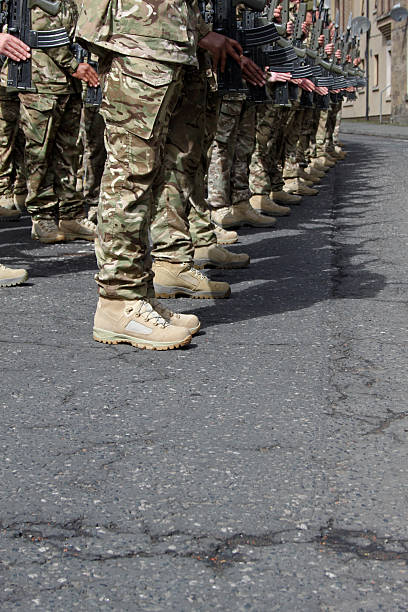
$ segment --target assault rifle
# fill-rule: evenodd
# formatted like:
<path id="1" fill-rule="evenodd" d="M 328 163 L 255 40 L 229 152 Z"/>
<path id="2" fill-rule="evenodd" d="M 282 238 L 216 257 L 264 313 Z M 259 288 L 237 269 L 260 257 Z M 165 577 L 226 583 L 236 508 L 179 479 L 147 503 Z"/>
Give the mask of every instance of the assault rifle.
<path id="1" fill-rule="evenodd" d="M 84 107 L 100 107 L 102 100 L 102 91 L 100 85 L 93 87 L 87 84 L 86 91 L 84 99 Z M 77 43 L 73 43 L 70 47 L 78 63 L 82 63 L 86 62 L 98 73 L 98 62 L 91 59 L 91 53 L 83 48 Z"/>
<path id="2" fill-rule="evenodd" d="M 254 49 L 267 45 L 278 37 L 276 30 L 273 24 L 262 25 L 258 26 L 252 23 L 248 24 L 247 12 L 244 10 L 244 19 L 240 22 L 237 20 L 236 9 L 237 4 L 243 4 L 256 12 L 263 10 L 265 4 L 265 0 L 247 0 L 243 3 L 238 0 L 214 0 L 213 5 L 213 30 L 238 41 L 247 55 L 251 53 Z M 228 55 L 224 72 L 219 71 L 218 76 L 218 91 L 222 94 L 233 92 L 238 93 L 245 93 L 248 89 L 243 85 L 241 70 L 238 64 Z"/>
<path id="3" fill-rule="evenodd" d="M 31 8 L 38 7 L 51 16 L 56 16 L 60 10 L 61 2 L 57 0 L 3 0 L 1 4 L 0 17 L 0 27 L 7 25 L 7 32 L 25 43 L 32 49 L 43 49 L 61 46 L 71 43 L 65 28 L 61 28 L 48 31 L 35 31 L 31 29 Z M 8 59 L 8 75 L 7 86 L 9 91 L 26 91 L 35 92 L 36 90 L 32 83 L 31 60 L 17 61 Z"/>

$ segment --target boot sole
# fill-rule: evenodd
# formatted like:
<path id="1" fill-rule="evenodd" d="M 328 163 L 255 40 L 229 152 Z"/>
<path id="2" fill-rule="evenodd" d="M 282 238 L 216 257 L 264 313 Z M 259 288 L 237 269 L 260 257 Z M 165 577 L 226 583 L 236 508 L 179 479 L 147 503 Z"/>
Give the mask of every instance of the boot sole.
<path id="1" fill-rule="evenodd" d="M 160 285 L 154 284 L 155 294 L 156 298 L 161 298 L 168 299 L 175 298 L 178 296 L 186 296 L 195 299 L 218 299 L 229 298 L 231 294 L 231 288 L 226 293 L 202 292 L 197 292 L 190 290 L 186 288 L 172 287 L 165 287 Z"/>
<path id="2" fill-rule="evenodd" d="M 34 240 L 36 240 L 44 244 L 52 244 L 61 243 L 65 241 L 65 238 L 57 239 L 45 239 L 31 234 L 31 238 Z"/>
<path id="3" fill-rule="evenodd" d="M 95 236 L 87 236 L 74 234 L 70 234 L 64 233 L 64 240 L 66 241 L 79 240 L 84 240 L 92 242 L 94 242 L 95 238 Z"/>
<path id="4" fill-rule="evenodd" d="M 7 287 L 16 286 L 20 284 L 23 284 L 28 278 L 28 274 L 27 272 L 24 276 L 24 277 L 0 280 L 0 287 Z"/>
<path id="5" fill-rule="evenodd" d="M 228 240 L 220 241 L 217 238 L 217 244 L 220 245 L 230 245 L 234 244 L 238 242 L 238 237 L 237 239 L 226 241 Z"/>
<path id="6" fill-rule="evenodd" d="M 248 267 L 250 263 L 250 260 L 244 263 L 242 262 L 232 263 L 228 264 L 216 263 L 209 260 L 194 260 L 194 267 L 198 269 L 202 269 L 206 267 L 208 268 L 221 269 L 239 269 Z"/>
<path id="7" fill-rule="evenodd" d="M 291 211 L 282 213 L 280 212 L 270 211 L 259 209 L 255 209 L 259 212 L 264 215 L 269 215 L 275 217 L 283 217 L 288 216 L 292 213 L 290 212 Z"/>
<path id="8" fill-rule="evenodd" d="M 94 328 L 93 333 L 93 339 L 98 342 L 115 345 L 122 343 L 130 344 L 137 348 L 151 350 L 169 350 L 179 348 L 188 344 L 191 342 L 192 336 L 190 335 L 180 342 L 174 342 L 170 343 L 166 342 L 149 342 L 145 340 L 139 340 L 135 338 L 120 334 L 118 334 L 104 330 Z"/>
<path id="9" fill-rule="evenodd" d="M 241 221 L 233 224 L 224 225 L 216 224 L 218 225 L 224 229 L 228 230 L 229 229 L 233 229 L 246 226 L 249 227 L 260 228 L 273 227 L 277 224 L 275 223 L 266 224 L 262 225 L 258 225 L 245 221 Z"/>

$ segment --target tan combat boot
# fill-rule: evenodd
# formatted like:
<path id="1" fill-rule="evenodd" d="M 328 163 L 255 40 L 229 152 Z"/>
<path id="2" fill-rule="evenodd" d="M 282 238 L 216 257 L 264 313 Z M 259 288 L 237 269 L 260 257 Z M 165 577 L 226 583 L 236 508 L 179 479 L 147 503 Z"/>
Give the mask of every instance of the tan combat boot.
<path id="1" fill-rule="evenodd" d="M 155 311 L 149 301 L 143 299 L 133 300 L 111 300 L 100 297 L 98 303 L 94 320 L 93 337 L 96 341 L 108 344 L 128 343 L 138 348 L 157 350 L 164 350 L 178 348 L 191 342 L 191 334 L 188 329 L 169 324 L 159 313 Z"/>
<path id="2" fill-rule="evenodd" d="M 309 196 L 316 195 L 319 193 L 317 189 L 310 187 L 303 183 L 302 183 L 301 179 L 297 178 L 296 179 L 292 179 L 285 181 L 285 185 L 284 189 L 289 193 L 298 195 L 302 195 Z"/>
<path id="3" fill-rule="evenodd" d="M 41 243 L 50 244 L 61 242 L 65 240 L 64 234 L 60 231 L 54 219 L 50 219 L 32 218 L 32 224 L 31 237 L 35 240 L 39 240 Z"/>
<path id="4" fill-rule="evenodd" d="M 200 272 L 187 263 L 174 263 L 163 260 L 156 260 L 153 264 L 155 293 L 157 298 L 173 298 L 179 295 L 183 295 L 194 298 L 210 299 L 221 298 L 229 298 L 231 291 L 229 284 L 224 282 L 216 282 L 209 279 Z"/>
<path id="5" fill-rule="evenodd" d="M 217 244 L 222 245 L 233 244 L 238 241 L 238 236 L 237 232 L 233 231 L 228 231 L 217 225 L 214 228 L 214 232 L 216 236 L 217 240 Z"/>
<path id="6" fill-rule="evenodd" d="M 324 153 L 317 158 L 319 162 L 320 163 L 325 166 L 330 168 L 334 166 L 336 162 L 329 156 L 327 155 L 329 154 Z"/>
<path id="7" fill-rule="evenodd" d="M 301 203 L 301 196 L 290 194 L 285 191 L 281 190 L 282 191 L 272 191 L 269 198 L 281 204 L 288 204 L 297 205 Z"/>
<path id="8" fill-rule="evenodd" d="M 28 272 L 24 269 L 12 269 L 0 264 L 0 287 L 6 287 L 18 285 L 23 283 L 27 280 L 28 276 Z"/>
<path id="9" fill-rule="evenodd" d="M 259 213 L 267 215 L 271 215 L 277 217 L 287 216 L 290 215 L 291 211 L 290 207 L 280 205 L 275 202 L 265 195 L 255 195 L 251 197 L 250 202 L 251 206 Z"/>
<path id="10" fill-rule="evenodd" d="M 249 201 L 246 200 L 227 208 L 227 212 L 222 219 L 220 223 L 222 227 L 239 227 L 244 225 L 257 228 L 268 227 L 272 227 L 277 223 L 275 218 L 263 215 L 256 211 L 252 208 Z"/>
<path id="11" fill-rule="evenodd" d="M 63 234 L 66 241 L 81 239 L 90 241 L 94 241 L 96 234 L 96 225 L 90 221 L 85 216 L 84 218 L 68 219 L 61 219 L 59 223 L 59 229 Z"/>
<path id="12" fill-rule="evenodd" d="M 304 169 L 305 174 L 311 178 L 309 179 L 316 182 L 318 181 L 325 176 L 325 172 L 317 169 L 310 165 L 308 167 Z"/>
<path id="13" fill-rule="evenodd" d="M 320 178 L 318 178 L 314 177 L 309 174 L 307 174 L 303 168 L 299 168 L 298 177 L 296 178 L 300 178 L 303 182 L 304 181 L 307 186 L 312 187 L 314 183 L 320 182 Z"/>
<path id="14" fill-rule="evenodd" d="M 315 157 L 311 163 L 311 166 L 319 171 L 324 173 L 328 172 L 331 166 L 325 164 L 324 160 L 323 160 L 319 157 L 320 158 Z"/>
<path id="15" fill-rule="evenodd" d="M 194 264 L 195 268 L 200 269 L 207 267 L 210 267 L 224 269 L 230 269 L 243 268 L 248 266 L 250 262 L 250 256 L 244 253 L 239 254 L 231 252 L 224 248 L 216 244 L 211 244 L 213 245 L 195 248 L 194 255 Z"/>
<path id="16" fill-rule="evenodd" d="M 14 204 L 17 209 L 21 212 L 25 210 L 25 205 L 28 194 L 26 193 L 14 193 L 13 198 Z"/>
<path id="17" fill-rule="evenodd" d="M 0 221 L 16 221 L 20 218 L 21 214 L 14 206 L 14 204 L 11 200 L 13 206 L 9 207 L 6 205 L 0 205 Z M 2 200 L 2 204 L 7 204 L 7 202 L 3 201 Z"/>
<path id="18" fill-rule="evenodd" d="M 199 319 L 196 315 L 192 314 L 175 313 L 155 299 L 149 299 L 149 301 L 155 311 L 164 319 L 170 324 L 178 327 L 182 327 L 189 330 L 192 335 L 196 334 L 200 329 L 201 325 Z"/>

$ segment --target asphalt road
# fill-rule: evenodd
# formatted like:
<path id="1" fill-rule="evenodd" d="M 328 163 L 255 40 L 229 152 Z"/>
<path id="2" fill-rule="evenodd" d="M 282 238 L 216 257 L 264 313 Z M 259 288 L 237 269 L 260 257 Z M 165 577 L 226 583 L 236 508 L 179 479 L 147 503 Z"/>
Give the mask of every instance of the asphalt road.
<path id="1" fill-rule="evenodd" d="M 179 351 L 154 352 L 96 344 L 90 334 L 96 301 L 94 256 L 90 244 L 40 245 L 30 240 L 28 219 L 0 227 L 0 262 L 30 267 L 30 280 L 25 286 L 0 289 L 1 426 L 0 431 L 0 606 L 1 610 L 246 611 L 391 611 L 408 610 L 408 478 L 407 335 L 408 142 L 346 135 L 348 157 L 325 177 L 318 197 L 307 198 L 273 231 L 245 230 L 234 250 L 249 252 L 253 264 L 245 270 L 211 272 L 212 277 L 232 282 L 233 297 L 224 301 L 172 300 L 171 307 L 200 314 L 204 329 L 191 346 Z"/>

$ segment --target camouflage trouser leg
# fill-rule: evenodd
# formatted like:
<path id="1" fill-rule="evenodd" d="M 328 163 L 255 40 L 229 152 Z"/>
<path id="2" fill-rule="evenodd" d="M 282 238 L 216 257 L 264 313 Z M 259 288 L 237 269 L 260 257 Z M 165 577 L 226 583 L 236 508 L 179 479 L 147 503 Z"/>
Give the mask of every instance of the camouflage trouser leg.
<path id="1" fill-rule="evenodd" d="M 312 158 L 318 157 L 317 156 L 316 136 L 319 124 L 320 118 L 321 109 L 315 108 L 313 111 L 313 115 L 310 136 L 308 155 Z"/>
<path id="2" fill-rule="evenodd" d="M 98 231 L 95 245 L 99 271 L 96 279 L 100 287 L 100 294 L 108 298 L 129 300 L 154 296 L 148 233 L 153 203 L 152 188 L 163 184 L 163 157 L 169 122 L 182 88 L 182 67 L 131 57 L 112 55 L 99 65 L 103 81 L 103 98 L 101 113 L 106 123 L 105 140 L 107 159 L 102 179 L 98 213 Z"/>
<path id="3" fill-rule="evenodd" d="M 333 136 L 336 124 L 337 115 L 341 109 L 341 103 L 330 104 L 327 118 L 326 129 L 325 148 L 327 152 L 334 151 L 334 147 Z"/>
<path id="4" fill-rule="evenodd" d="M 322 109 L 320 112 L 319 122 L 316 134 L 316 156 L 322 155 L 325 151 L 325 145 L 327 125 L 328 113 L 330 111 Z"/>
<path id="5" fill-rule="evenodd" d="M 217 242 L 213 224 L 211 220 L 210 210 L 205 198 L 206 178 L 209 161 L 208 153 L 215 136 L 217 128 L 217 124 L 221 103 L 221 99 L 218 93 L 207 91 L 206 104 L 205 129 L 204 136 L 202 140 L 202 148 L 201 161 L 197 168 L 196 176 L 194 186 L 194 190 L 190 199 L 190 210 L 189 214 L 190 234 L 194 248 L 199 247 L 208 246 Z"/>
<path id="6" fill-rule="evenodd" d="M 84 170 L 83 189 L 84 196 L 86 201 L 89 206 L 97 206 L 99 200 L 100 186 L 106 158 L 106 152 L 104 142 L 104 134 L 105 124 L 98 107 L 83 107 L 83 136 L 84 149 L 83 166 Z"/>
<path id="7" fill-rule="evenodd" d="M 291 108 L 286 126 L 285 135 L 285 163 L 283 171 L 283 176 L 285 179 L 297 177 L 298 167 L 296 156 L 296 148 L 300 133 L 305 109 L 300 107 L 298 102 L 292 102 L 292 108 Z"/>
<path id="8" fill-rule="evenodd" d="M 342 102 L 340 102 L 339 105 L 339 110 L 337 114 L 335 128 L 334 127 L 333 137 L 333 141 L 335 145 L 338 145 L 339 139 L 340 128 L 342 116 Z"/>
<path id="9" fill-rule="evenodd" d="M 310 135 L 313 128 L 313 122 L 314 108 L 303 108 L 303 114 L 299 138 L 296 147 L 296 159 L 299 164 L 304 167 L 308 166 L 307 151 L 309 145 Z"/>
<path id="10" fill-rule="evenodd" d="M 222 102 L 217 126 L 217 130 L 211 152 L 211 157 L 208 172 L 208 199 L 211 206 L 215 208 L 225 207 L 231 204 L 230 178 L 236 143 L 241 113 L 244 104 L 242 100 L 228 100 L 224 99 Z"/>
<path id="11" fill-rule="evenodd" d="M 275 107 L 271 104 L 265 104 L 256 106 L 256 128 L 255 147 L 251 159 L 249 170 L 249 184 L 252 194 L 265 195 L 269 196 L 272 189 L 271 180 L 273 157 L 276 149 L 274 137 L 274 133 L 276 118 L 279 114 L 279 108 Z"/>
<path id="12" fill-rule="evenodd" d="M 255 131 L 256 109 L 255 104 L 249 104 L 245 102 L 242 111 L 240 118 L 235 149 L 233 161 L 230 174 L 231 204 L 233 205 L 249 199 L 252 195 L 249 186 L 249 164 L 255 141 Z"/>
<path id="13" fill-rule="evenodd" d="M 290 108 L 278 107 L 276 110 L 278 111 L 274 125 L 274 129 L 271 138 L 270 148 L 271 150 L 271 191 L 278 192 L 282 190 L 284 186 L 283 172 L 282 170 L 285 144 L 285 134 L 286 126 L 290 112 Z"/>
<path id="14" fill-rule="evenodd" d="M 192 263 L 194 251 L 191 238 L 188 217 L 190 206 L 190 198 L 193 193 L 197 169 L 201 162 L 202 148 L 201 142 L 205 127 L 205 113 L 206 81 L 205 74 L 195 68 L 183 68 L 183 89 L 171 118 L 164 154 L 164 182 L 153 191 L 156 206 L 150 228 L 153 245 L 152 254 L 155 259 L 163 259 L 181 263 Z"/>
<path id="15" fill-rule="evenodd" d="M 15 142 L 14 152 L 14 156 L 16 169 L 16 173 L 14 185 L 14 195 L 27 195 L 27 175 L 25 163 L 25 139 L 24 134 L 21 128 L 19 128 L 17 134 Z"/>
<path id="16" fill-rule="evenodd" d="M 7 93 L 4 88 L 0 88 L 0 200 L 12 199 L 13 193 L 13 186 L 15 170 L 15 142 L 18 130 L 20 111 L 20 105 L 18 95 L 13 93 Z"/>
<path id="17" fill-rule="evenodd" d="M 27 210 L 33 216 L 44 218 L 54 218 L 58 208 L 60 217 L 68 219 L 80 216 L 83 211 L 83 198 L 76 190 L 77 149 L 76 144 L 79 127 L 80 111 L 80 97 L 76 95 L 30 94 L 19 94 L 21 105 L 21 125 L 26 141 L 25 156 L 28 184 Z"/>
<path id="18" fill-rule="evenodd" d="M 65 108 L 55 142 L 54 151 L 55 156 L 53 165 L 54 173 L 54 189 L 59 201 L 59 218 L 71 219 L 84 215 L 84 202 L 83 195 L 76 190 L 78 166 L 79 166 L 79 152 L 77 144 L 80 126 L 80 119 L 82 106 L 81 97 L 78 93 L 70 96 Z"/>

